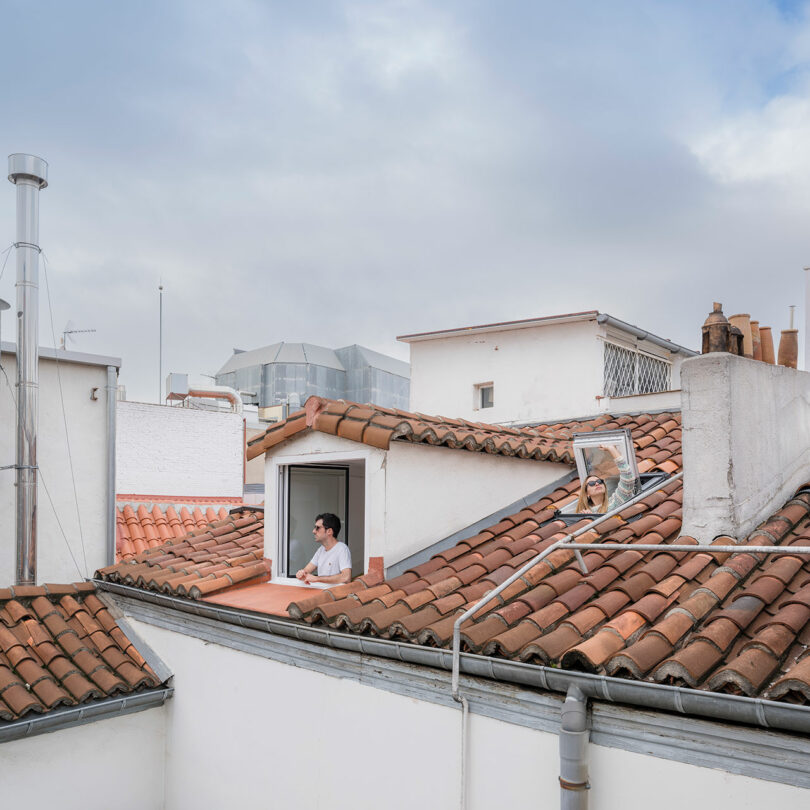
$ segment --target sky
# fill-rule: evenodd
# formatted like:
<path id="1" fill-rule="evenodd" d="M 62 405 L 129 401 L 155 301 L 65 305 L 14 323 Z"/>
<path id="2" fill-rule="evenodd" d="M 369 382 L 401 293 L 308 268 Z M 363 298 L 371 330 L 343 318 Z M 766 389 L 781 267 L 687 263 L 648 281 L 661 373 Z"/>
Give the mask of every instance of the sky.
<path id="1" fill-rule="evenodd" d="M 49 187 L 40 193 L 40 334 L 43 345 L 56 345 L 65 326 L 96 331 L 72 336 L 70 349 L 122 358 L 120 380 L 131 400 L 159 400 L 159 284 L 163 283 L 163 373 L 215 374 L 236 348 L 249 349 L 283 340 L 338 347 L 356 343 L 408 360 L 408 347 L 396 335 L 460 326 L 597 309 L 699 350 L 701 325 L 717 300 L 728 315 L 745 311 L 778 333 L 788 327 L 790 304 L 803 330 L 805 272 L 810 252 L 810 3 L 763 0 L 560 2 L 501 0 L 313 2 L 161 0 L 130 3 L 0 0 L 2 149 L 36 154 L 49 162 Z M 14 242 L 15 194 L 11 184 L 0 190 L 0 251 Z M 0 297 L 15 304 L 13 254 L 0 277 Z M 14 340 L 12 317 L 1 323 L 3 340 Z"/>

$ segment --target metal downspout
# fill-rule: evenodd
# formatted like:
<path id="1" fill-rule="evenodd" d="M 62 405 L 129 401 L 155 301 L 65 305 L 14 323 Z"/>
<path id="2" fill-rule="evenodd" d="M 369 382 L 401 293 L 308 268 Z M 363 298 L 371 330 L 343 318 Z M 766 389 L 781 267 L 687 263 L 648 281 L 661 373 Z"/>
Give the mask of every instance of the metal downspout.
<path id="1" fill-rule="evenodd" d="M 11 154 L 8 160 L 8 178 L 16 187 L 16 207 L 17 323 L 17 430 L 16 453 L 16 585 L 34 585 L 36 581 L 37 551 L 37 493 L 38 481 L 37 460 L 39 328 L 38 323 L 38 263 L 41 250 L 39 246 L 39 191 L 47 186 L 47 162 L 35 156 L 24 154 Z"/>
<path id="2" fill-rule="evenodd" d="M 587 709 L 587 699 L 584 694 L 577 686 L 572 684 L 569 688 L 561 710 L 561 723 L 559 735 L 560 770 L 560 810 L 588 810 L 588 793 L 590 786 L 588 778 L 587 750 L 589 738 L 589 729 Z"/>
<path id="3" fill-rule="evenodd" d="M 116 544 L 116 413 L 117 389 L 117 368 L 113 366 L 107 366 L 106 404 L 107 408 L 106 415 L 107 451 L 106 468 L 107 475 L 106 512 L 107 534 L 106 551 L 106 566 L 115 564 Z"/>

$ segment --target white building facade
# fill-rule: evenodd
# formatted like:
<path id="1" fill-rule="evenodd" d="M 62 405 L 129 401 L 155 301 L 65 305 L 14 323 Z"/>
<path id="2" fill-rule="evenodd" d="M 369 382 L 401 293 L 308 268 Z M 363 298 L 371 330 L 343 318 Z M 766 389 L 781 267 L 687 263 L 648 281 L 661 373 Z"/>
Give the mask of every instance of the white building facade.
<path id="1" fill-rule="evenodd" d="M 114 415 L 111 426 L 108 397 L 115 398 L 115 383 L 121 359 L 40 347 L 37 459 L 39 469 L 37 523 L 37 582 L 72 582 L 91 576 L 96 569 L 112 561 L 109 555 L 114 547 L 114 524 L 110 454 L 112 441 L 114 447 Z M 0 375 L 0 466 L 13 465 L 16 457 L 16 410 L 13 387 L 16 376 L 15 345 L 3 342 L 0 358 L 5 376 Z M 0 513 L 6 517 L 0 523 L 0 583 L 13 584 L 16 576 L 15 473 L 13 469 L 0 470 Z"/>
<path id="2" fill-rule="evenodd" d="M 238 413 L 136 402 L 120 401 L 117 408 L 116 493 L 127 495 L 182 498 L 243 497 L 245 424 L 243 416 Z"/>
<path id="3" fill-rule="evenodd" d="M 381 558 L 387 569 L 436 542 L 488 516 L 522 496 L 531 494 L 563 478 L 573 467 L 556 463 L 396 441 L 392 441 L 388 451 L 317 431 L 309 431 L 268 450 L 265 455 L 266 494 L 265 557 L 274 560 L 273 575 L 294 576 L 297 569 L 288 555 L 308 563 L 316 548 L 311 531 L 316 513 L 333 510 L 347 526 L 343 536 L 352 551 L 354 576 L 368 570 L 370 558 Z M 309 490 L 300 498 L 296 498 L 296 484 Z M 342 484 L 335 474 L 345 469 Z"/>
<path id="4" fill-rule="evenodd" d="M 577 417 L 606 412 L 629 412 L 680 407 L 680 363 L 694 352 L 598 311 L 580 313 L 400 336 L 399 340 L 410 344 L 411 364 L 410 410 L 488 423 L 517 423 Z"/>

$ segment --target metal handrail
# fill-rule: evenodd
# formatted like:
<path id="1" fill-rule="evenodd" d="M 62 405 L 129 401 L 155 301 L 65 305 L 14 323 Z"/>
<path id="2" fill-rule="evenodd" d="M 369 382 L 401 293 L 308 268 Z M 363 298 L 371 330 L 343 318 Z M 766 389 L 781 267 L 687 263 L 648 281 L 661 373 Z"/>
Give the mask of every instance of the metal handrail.
<path id="1" fill-rule="evenodd" d="M 659 490 L 683 477 L 683 471 L 667 478 L 653 487 L 637 495 L 564 537 L 541 552 L 493 590 L 489 592 L 471 608 L 466 611 L 454 622 L 453 629 L 452 658 L 452 698 L 458 702 L 462 702 L 458 695 L 460 662 L 460 625 L 496 597 L 511 584 L 553 552 L 562 547 L 573 547 L 580 567 L 587 572 L 579 550 L 595 547 L 596 544 L 580 544 L 572 545 L 570 541 Z M 613 548 L 641 548 L 637 545 L 615 544 L 609 544 Z M 693 545 L 690 550 L 697 550 Z M 664 548 L 672 549 L 672 545 Z"/>

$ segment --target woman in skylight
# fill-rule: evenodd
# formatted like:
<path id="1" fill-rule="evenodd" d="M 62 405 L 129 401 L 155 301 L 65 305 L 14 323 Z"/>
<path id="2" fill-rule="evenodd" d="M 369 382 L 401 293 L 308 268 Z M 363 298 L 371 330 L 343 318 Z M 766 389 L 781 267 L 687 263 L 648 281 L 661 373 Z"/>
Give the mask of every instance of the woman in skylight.
<path id="1" fill-rule="evenodd" d="M 598 447 L 611 456 L 619 473 L 619 482 L 613 494 L 609 496 L 604 478 L 593 474 L 587 476 L 580 489 L 575 512 L 580 513 L 604 513 L 624 503 L 634 495 L 635 487 L 635 479 L 631 468 L 615 445 L 605 444 Z"/>

